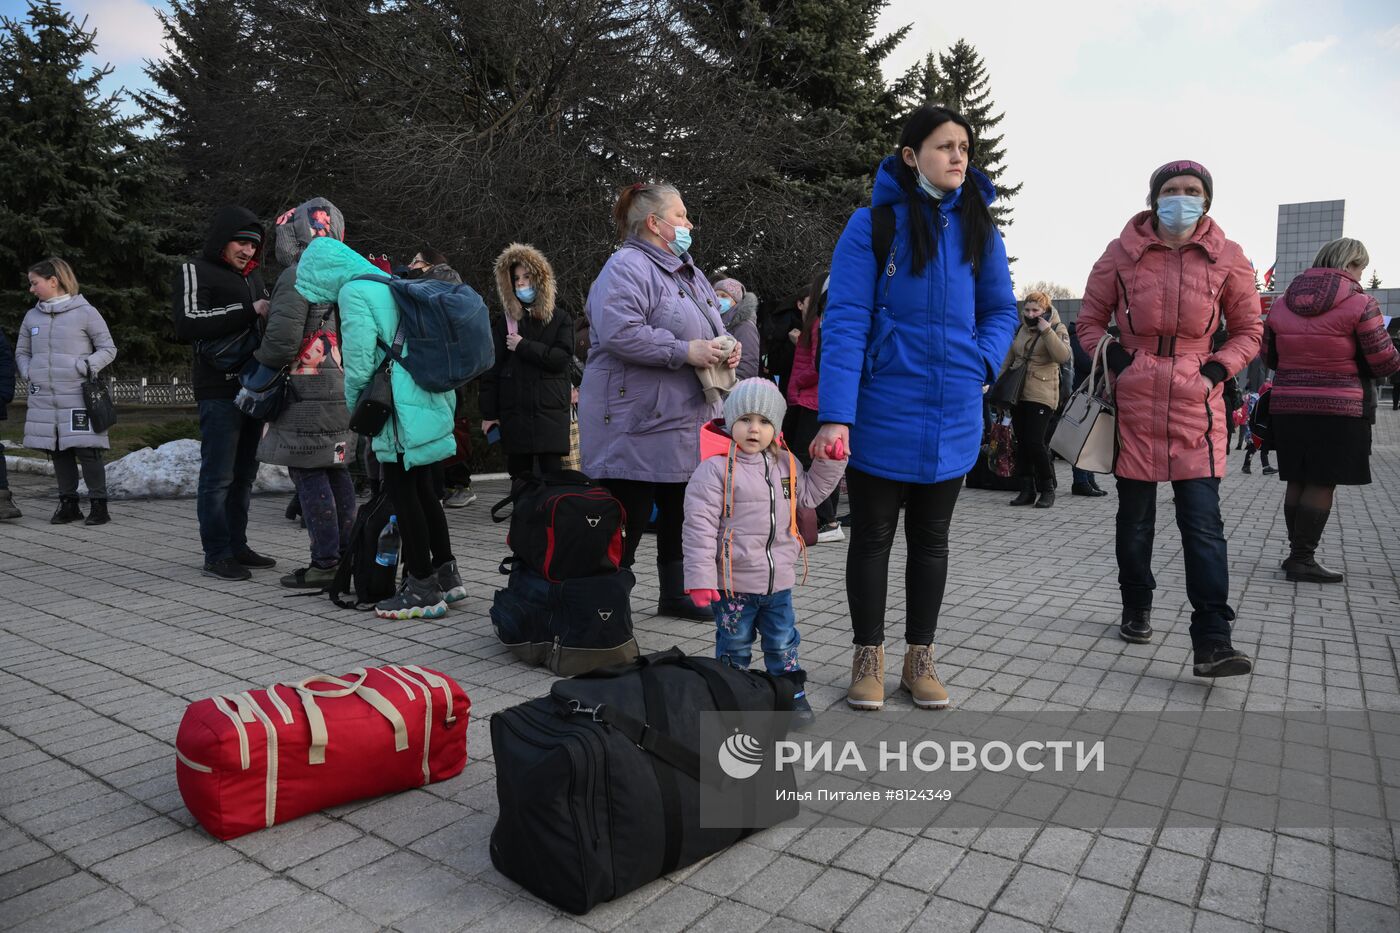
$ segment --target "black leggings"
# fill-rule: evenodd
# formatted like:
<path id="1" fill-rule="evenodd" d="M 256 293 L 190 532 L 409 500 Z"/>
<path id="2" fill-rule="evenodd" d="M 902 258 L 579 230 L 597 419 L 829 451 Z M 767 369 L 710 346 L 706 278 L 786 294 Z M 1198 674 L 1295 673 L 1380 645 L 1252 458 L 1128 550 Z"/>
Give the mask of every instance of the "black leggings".
<path id="1" fill-rule="evenodd" d="M 419 580 L 430 577 L 435 568 L 453 559 L 448 526 L 440 499 L 434 487 L 434 467 L 430 465 L 407 469 L 399 462 L 381 462 L 383 484 L 394 506 L 401 538 L 402 558 L 408 573 Z"/>
<path id="2" fill-rule="evenodd" d="M 1016 405 L 1012 413 L 1012 425 L 1017 445 L 1017 474 L 1024 479 L 1033 478 L 1039 491 L 1046 491 L 1050 489 L 1054 479 L 1054 474 L 1047 439 L 1049 426 L 1055 411 L 1042 404 L 1023 400 Z"/>
<path id="3" fill-rule="evenodd" d="M 789 410 L 791 417 L 791 437 L 787 439 L 788 445 L 806 471 L 811 469 L 812 459 L 808 452 L 811 443 L 818 433 L 820 426 L 817 412 L 802 406 L 791 406 Z M 839 485 L 828 498 L 816 507 L 815 511 L 819 526 L 824 527 L 835 523 L 838 509 L 840 492 Z"/>
<path id="4" fill-rule="evenodd" d="M 648 523 L 653 503 L 658 506 L 657 549 L 658 565 L 683 560 L 682 537 L 686 483 L 656 483 L 628 480 L 600 479 L 599 483 L 621 502 L 626 513 L 626 537 L 622 565 L 629 568 L 633 565 L 637 548 Z"/>
<path id="5" fill-rule="evenodd" d="M 858 646 L 883 645 L 890 550 L 899 520 L 900 505 L 905 505 L 906 569 L 906 643 L 929 646 L 934 640 L 947 577 L 950 521 L 963 480 L 962 476 L 933 484 L 916 484 L 881 478 L 848 467 L 847 488 L 851 510 L 852 529 L 847 562 L 847 591 L 853 629 L 853 643 Z"/>

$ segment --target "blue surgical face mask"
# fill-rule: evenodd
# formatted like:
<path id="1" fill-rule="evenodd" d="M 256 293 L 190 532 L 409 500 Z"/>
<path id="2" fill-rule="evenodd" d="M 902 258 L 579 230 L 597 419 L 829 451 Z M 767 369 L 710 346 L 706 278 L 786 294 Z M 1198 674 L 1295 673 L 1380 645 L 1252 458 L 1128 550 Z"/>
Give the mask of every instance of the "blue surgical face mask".
<path id="1" fill-rule="evenodd" d="M 733 307 L 734 303 L 731 299 L 726 296 L 719 296 L 718 300 L 720 312 L 722 313 L 726 313 Z"/>
<path id="2" fill-rule="evenodd" d="M 676 257 L 682 257 L 689 251 L 692 244 L 692 237 L 691 230 L 671 223 L 656 215 L 659 221 L 672 227 L 675 231 L 674 239 L 667 243 L 668 248 Z"/>
<path id="3" fill-rule="evenodd" d="M 521 303 L 527 305 L 531 304 L 535 299 L 537 293 L 535 288 L 531 286 L 515 289 L 515 294 Z"/>
<path id="4" fill-rule="evenodd" d="M 1198 196 L 1174 195 L 1159 198 L 1156 211 L 1159 224 L 1166 232 L 1174 236 L 1181 236 L 1190 231 L 1203 215 L 1205 211 L 1205 198 Z"/>
<path id="5" fill-rule="evenodd" d="M 942 190 L 938 188 L 922 174 L 921 170 L 916 167 L 916 171 L 919 186 L 928 196 L 937 201 L 942 199 L 946 193 Z"/>

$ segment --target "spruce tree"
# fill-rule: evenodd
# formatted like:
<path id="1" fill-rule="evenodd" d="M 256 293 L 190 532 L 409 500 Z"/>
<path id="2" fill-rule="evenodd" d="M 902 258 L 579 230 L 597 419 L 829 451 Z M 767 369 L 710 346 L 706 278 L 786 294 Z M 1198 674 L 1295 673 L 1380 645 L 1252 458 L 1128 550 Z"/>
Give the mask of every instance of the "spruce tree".
<path id="1" fill-rule="evenodd" d="M 1377 271 L 1373 269 L 1374 270 L 1366 288 L 1374 290 L 1382 288 L 1382 283 Z"/>
<path id="2" fill-rule="evenodd" d="M 722 150 L 696 163 L 696 171 L 720 169 L 725 183 L 709 185 L 715 214 L 750 219 L 744 226 L 717 232 L 727 237 L 718 262 L 772 295 L 808 278 L 811 268 L 825 260 L 851 211 L 869 200 L 871 179 L 881 159 L 894 150 L 901 113 L 901 96 L 884 79 L 880 66 L 907 33 L 908 26 L 881 37 L 876 31 L 885 0 L 676 0 L 681 25 L 677 35 L 696 56 L 690 63 L 697 89 L 721 115 Z M 734 168 L 743 168 L 746 177 L 733 178 Z"/>
<path id="3" fill-rule="evenodd" d="M 121 93 L 104 94 L 99 85 L 111 69 L 84 67 L 83 58 L 95 50 L 94 36 L 52 0 L 30 0 L 25 20 L 0 19 L 0 165 L 0 266 L 21 273 L 35 262 L 57 255 L 72 264 L 85 297 L 104 315 L 118 347 L 118 366 L 130 372 L 183 357 L 168 345 L 168 285 L 173 266 L 167 251 L 171 222 L 168 195 L 171 179 L 158 144 L 138 134 L 139 118 L 120 114 Z M 11 335 L 25 311 L 35 304 L 31 295 L 8 283 L 0 298 L 0 324 Z"/>
<path id="4" fill-rule="evenodd" d="M 997 187 L 998 200 L 991 210 L 998 225 L 1003 227 L 1010 226 L 1012 210 L 1009 203 L 1021 189 L 1022 184 L 1010 185 L 1001 181 L 1006 168 L 1003 136 L 995 132 L 1005 115 L 996 112 L 990 91 L 990 82 L 981 56 L 969 42 L 959 39 L 947 52 L 939 55 L 939 99 L 926 101 L 944 105 L 960 113 L 973 127 L 977 141 L 973 164 L 987 175 Z M 928 69 L 932 73 L 931 61 Z"/>

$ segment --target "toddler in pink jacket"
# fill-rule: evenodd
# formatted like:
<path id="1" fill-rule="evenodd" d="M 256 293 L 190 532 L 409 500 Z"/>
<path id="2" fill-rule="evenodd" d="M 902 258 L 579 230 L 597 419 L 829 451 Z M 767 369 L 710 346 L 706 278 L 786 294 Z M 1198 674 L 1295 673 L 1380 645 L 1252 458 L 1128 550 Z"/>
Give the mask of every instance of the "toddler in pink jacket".
<path id="1" fill-rule="evenodd" d="M 834 491 L 846 467 L 841 451 L 827 451 L 838 459 L 817 460 L 808 474 L 777 437 L 787 406 L 775 383 L 753 377 L 738 383 L 724 402 L 725 421 L 732 439 L 727 455 L 703 459 L 687 483 L 683 540 L 686 590 L 698 607 L 710 606 L 716 620 L 716 658 L 740 669 L 748 669 L 754 639 L 761 640 L 767 672 L 795 680 L 798 722 L 809 723 L 814 716 L 805 695 L 805 674 L 798 661 L 799 634 L 796 630 L 791 591 L 796 582 L 795 562 L 806 555 L 796 520 L 797 507 L 814 508 Z"/>

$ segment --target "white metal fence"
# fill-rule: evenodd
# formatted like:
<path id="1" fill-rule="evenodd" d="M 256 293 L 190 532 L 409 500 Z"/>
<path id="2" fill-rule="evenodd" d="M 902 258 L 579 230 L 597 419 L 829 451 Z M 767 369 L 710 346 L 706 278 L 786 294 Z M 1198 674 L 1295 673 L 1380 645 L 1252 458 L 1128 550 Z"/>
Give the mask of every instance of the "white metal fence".
<path id="1" fill-rule="evenodd" d="M 120 380 L 113 378 L 107 380 L 114 403 L 125 405 L 169 406 L 191 404 L 195 401 L 192 383 L 182 381 L 177 377 L 171 377 L 169 382 L 153 383 L 146 376 L 138 379 Z M 28 394 L 28 385 L 17 378 L 15 390 L 15 402 L 25 401 Z"/>

